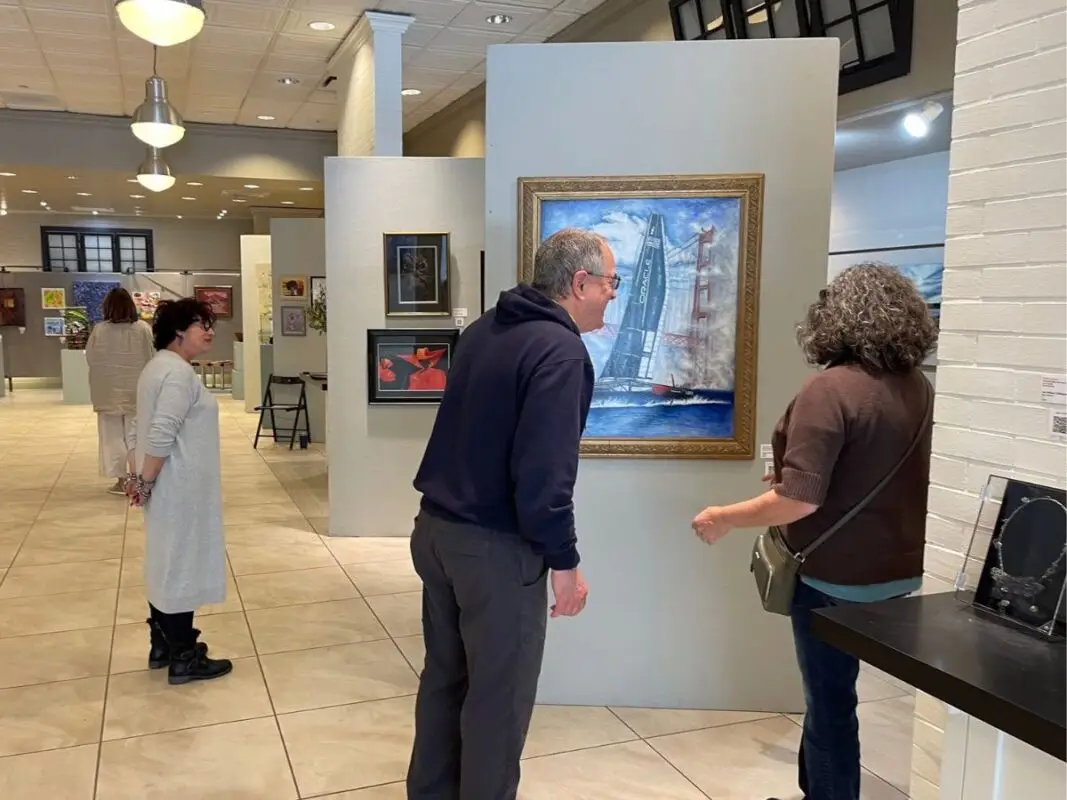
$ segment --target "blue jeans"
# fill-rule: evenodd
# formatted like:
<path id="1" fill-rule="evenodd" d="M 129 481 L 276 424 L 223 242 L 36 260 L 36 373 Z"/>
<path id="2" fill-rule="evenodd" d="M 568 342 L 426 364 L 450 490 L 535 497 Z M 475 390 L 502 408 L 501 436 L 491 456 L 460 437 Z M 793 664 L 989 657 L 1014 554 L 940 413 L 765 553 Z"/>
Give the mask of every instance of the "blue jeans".
<path id="1" fill-rule="evenodd" d="M 846 603 L 798 581 L 791 617 L 797 658 L 802 678 L 807 706 L 798 761 L 800 788 L 806 800 L 859 800 L 861 767 L 856 685 L 859 672 L 859 660 L 815 638 L 811 623 L 814 610 Z"/>

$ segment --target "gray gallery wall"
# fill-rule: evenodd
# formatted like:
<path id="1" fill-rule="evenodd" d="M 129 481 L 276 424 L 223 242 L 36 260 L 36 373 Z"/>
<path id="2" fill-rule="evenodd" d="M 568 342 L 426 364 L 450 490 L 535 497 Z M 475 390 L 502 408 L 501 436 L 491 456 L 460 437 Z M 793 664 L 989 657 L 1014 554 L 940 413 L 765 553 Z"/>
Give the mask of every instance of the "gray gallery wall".
<path id="1" fill-rule="evenodd" d="M 309 327 L 305 336 L 288 336 L 282 334 L 280 306 L 285 305 L 306 305 L 308 301 L 297 301 L 281 297 L 280 276 L 301 276 L 309 279 L 313 276 L 324 276 L 326 272 L 325 243 L 325 221 L 320 218 L 303 219 L 276 219 L 271 222 L 270 244 L 271 250 L 273 325 L 273 371 L 277 375 L 299 376 L 304 372 L 325 372 L 327 367 L 327 338 Z M 307 381 L 308 409 L 313 442 L 324 442 L 326 431 L 326 399 L 320 383 Z M 293 389 L 275 387 L 274 391 L 276 400 L 296 395 Z M 290 416 L 279 416 L 279 430 L 287 423 L 292 425 Z"/>
<path id="2" fill-rule="evenodd" d="M 419 500 L 411 485 L 435 418 L 437 406 L 367 406 L 367 330 L 373 328 L 445 328 L 453 326 L 452 318 L 386 319 L 384 307 L 383 232 L 450 232 L 451 240 L 452 305 L 476 315 L 479 304 L 480 253 L 484 242 L 484 162 L 480 159 L 421 158 L 329 158 L 326 163 L 326 265 L 330 297 L 328 422 L 330 534 L 344 536 L 408 536 Z"/>
<path id="3" fill-rule="evenodd" d="M 213 348 L 202 359 L 207 360 L 232 360 L 234 334 L 241 330 L 241 287 L 239 273 L 211 272 L 185 275 L 171 272 L 141 273 L 134 275 L 46 272 L 38 270 L 11 270 L 0 273 L 0 288 L 24 288 L 26 295 L 27 326 L 23 333 L 12 327 L 4 327 L 5 368 L 10 377 L 60 379 L 60 352 L 65 346 L 59 338 L 45 336 L 43 330 L 44 316 L 58 316 L 58 312 L 43 310 L 41 304 L 41 288 L 65 288 L 68 304 L 73 304 L 72 284 L 76 281 L 117 282 L 129 291 L 160 291 L 162 300 L 192 295 L 195 286 L 231 286 L 233 290 L 233 317 L 218 320 Z"/>
<path id="4" fill-rule="evenodd" d="M 766 177 L 758 340 L 757 443 L 769 441 L 771 429 L 808 372 L 794 344 L 793 325 L 825 283 L 836 110 L 837 42 L 800 39 L 746 42 L 507 45 L 489 47 L 487 68 L 486 227 L 487 294 L 491 296 L 516 282 L 518 177 L 763 173 Z M 696 708 L 798 710 L 801 703 L 787 619 L 767 616 L 759 607 L 747 565 L 754 532 L 740 531 L 710 549 L 696 541 L 689 527 L 693 515 L 708 505 L 739 501 L 762 492 L 763 462 L 582 459 L 576 495 L 578 532 L 591 595 L 584 615 L 565 623 L 551 622 L 540 696 L 543 702 L 656 705 Z"/>

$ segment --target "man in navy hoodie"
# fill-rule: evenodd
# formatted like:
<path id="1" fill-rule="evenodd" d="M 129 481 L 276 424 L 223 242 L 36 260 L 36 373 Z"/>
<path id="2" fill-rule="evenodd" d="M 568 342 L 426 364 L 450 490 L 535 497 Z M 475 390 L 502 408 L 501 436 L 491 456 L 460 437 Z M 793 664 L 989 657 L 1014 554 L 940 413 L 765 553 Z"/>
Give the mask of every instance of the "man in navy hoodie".
<path id="1" fill-rule="evenodd" d="M 461 337 L 449 374 L 447 387 L 414 486 L 423 496 L 411 539 L 412 558 L 423 583 L 423 621 L 426 655 L 417 701 L 415 742 L 407 779 L 408 800 L 512 800 L 517 796 L 520 759 L 533 710 L 545 641 L 549 575 L 554 595 L 551 616 L 575 616 L 583 610 L 588 592 L 579 570 L 572 496 L 578 467 L 579 445 L 593 392 L 593 367 L 580 334 L 602 328 L 605 310 L 618 288 L 614 256 L 602 236 L 567 228 L 546 239 L 536 253 L 533 281 L 502 293 L 495 308 L 474 322 Z"/>

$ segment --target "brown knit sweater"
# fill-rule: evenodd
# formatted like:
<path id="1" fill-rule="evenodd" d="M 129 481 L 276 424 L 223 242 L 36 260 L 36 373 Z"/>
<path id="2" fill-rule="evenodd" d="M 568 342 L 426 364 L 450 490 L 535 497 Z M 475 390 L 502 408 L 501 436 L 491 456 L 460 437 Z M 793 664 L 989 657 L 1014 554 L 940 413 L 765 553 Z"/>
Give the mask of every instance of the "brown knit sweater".
<path id="1" fill-rule="evenodd" d="M 837 365 L 810 375 L 776 427 L 772 439 L 775 473 L 774 490 L 781 496 L 818 506 L 814 513 L 785 527 L 786 540 L 795 551 L 807 545 L 855 505 L 894 467 L 923 423 L 927 400 L 926 379 L 918 369 L 904 375 L 873 375 L 854 365 Z M 929 474 L 931 425 L 927 425 L 923 438 L 889 484 L 862 511 L 821 546 L 807 559 L 801 572 L 811 578 L 844 585 L 868 585 L 917 577 L 922 574 Z"/>

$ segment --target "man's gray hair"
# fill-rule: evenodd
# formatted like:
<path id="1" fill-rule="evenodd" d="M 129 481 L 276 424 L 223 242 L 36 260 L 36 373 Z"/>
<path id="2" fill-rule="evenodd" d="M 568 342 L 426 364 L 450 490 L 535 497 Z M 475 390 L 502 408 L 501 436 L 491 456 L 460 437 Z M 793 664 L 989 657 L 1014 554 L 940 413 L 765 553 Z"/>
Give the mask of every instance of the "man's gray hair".
<path id="1" fill-rule="evenodd" d="M 534 262 L 534 275 L 531 285 L 554 300 L 563 299 L 570 295 L 573 277 L 579 270 L 594 274 L 603 274 L 605 238 L 600 235 L 576 228 L 565 228 L 549 236 L 537 250 Z"/>

